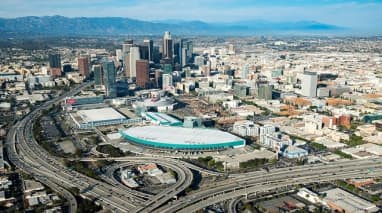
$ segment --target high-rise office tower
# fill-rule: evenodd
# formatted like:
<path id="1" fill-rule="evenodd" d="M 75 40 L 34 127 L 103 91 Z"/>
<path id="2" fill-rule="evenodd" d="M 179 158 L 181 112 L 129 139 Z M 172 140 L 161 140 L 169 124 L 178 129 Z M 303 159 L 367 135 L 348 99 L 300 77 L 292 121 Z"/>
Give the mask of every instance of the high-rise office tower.
<path id="1" fill-rule="evenodd" d="M 50 68 L 61 68 L 61 59 L 60 54 L 49 54 L 49 64 Z"/>
<path id="2" fill-rule="evenodd" d="M 130 57 L 129 58 L 129 69 L 130 73 L 129 77 L 131 78 L 135 78 L 136 76 L 136 61 L 140 59 L 140 51 L 138 46 L 134 46 L 130 48 L 130 54 L 129 52 Z"/>
<path id="3" fill-rule="evenodd" d="M 181 65 L 184 66 L 189 63 L 193 63 L 193 43 L 192 41 L 188 41 L 185 39 L 181 39 L 180 42 L 180 49 L 179 49 L 181 57 Z"/>
<path id="4" fill-rule="evenodd" d="M 179 63 L 181 67 L 185 66 L 185 63 L 182 62 L 184 62 L 183 57 L 183 52 L 184 44 L 185 40 L 184 39 L 180 39 L 179 42 L 179 46 L 176 50 L 175 48 L 175 51 L 178 56 Z"/>
<path id="5" fill-rule="evenodd" d="M 124 56 L 123 65 L 125 76 L 125 77 L 130 78 L 130 52 L 129 52 Z"/>
<path id="6" fill-rule="evenodd" d="M 163 71 L 159 69 L 156 69 L 155 72 L 155 85 L 158 89 L 159 88 L 162 86 L 162 79 Z"/>
<path id="7" fill-rule="evenodd" d="M 149 55 L 148 60 L 151 61 L 149 62 L 154 61 L 154 51 L 153 40 L 149 39 L 145 39 L 144 41 L 144 45 L 148 47 L 148 57 Z"/>
<path id="8" fill-rule="evenodd" d="M 257 87 L 258 91 L 257 89 L 257 98 L 262 99 L 269 100 L 273 99 L 272 98 L 273 85 L 271 85 L 267 83 L 259 83 Z"/>
<path id="9" fill-rule="evenodd" d="M 88 56 L 81 56 L 79 57 L 78 58 L 78 69 L 80 74 L 86 78 L 89 76 L 90 73 L 89 70 L 90 63 L 89 65 L 89 60 Z"/>
<path id="10" fill-rule="evenodd" d="M 243 66 L 241 70 L 241 79 L 247 79 L 249 74 L 249 66 L 250 65 L 247 64 L 243 65 Z"/>
<path id="11" fill-rule="evenodd" d="M 52 76 L 57 77 L 62 75 L 61 68 L 61 59 L 60 54 L 49 54 L 49 58 L 50 74 Z"/>
<path id="12" fill-rule="evenodd" d="M 172 75 L 170 74 L 163 74 L 162 77 L 162 89 L 164 90 L 169 89 L 173 86 L 173 82 Z"/>
<path id="13" fill-rule="evenodd" d="M 174 45 L 174 60 L 175 64 L 181 64 L 181 46 L 180 42 L 175 42 Z"/>
<path id="14" fill-rule="evenodd" d="M 145 45 L 141 45 L 139 46 L 140 54 L 140 59 L 147 60 L 149 60 L 149 47 Z"/>
<path id="15" fill-rule="evenodd" d="M 160 47 L 158 46 L 154 46 L 153 51 L 153 59 L 154 63 L 159 63 L 162 57 L 160 50 Z"/>
<path id="16" fill-rule="evenodd" d="M 130 58 L 130 49 L 133 45 L 133 40 L 130 39 L 125 41 L 124 42 L 122 45 L 122 56 L 123 66 L 126 78 L 127 77 L 129 77 L 130 73 L 130 64 L 129 66 Z"/>
<path id="17" fill-rule="evenodd" d="M 122 46 L 122 53 L 125 53 L 130 51 L 130 49 L 133 45 L 133 40 L 131 39 L 127 39 L 129 40 L 125 40 Z"/>
<path id="18" fill-rule="evenodd" d="M 162 58 L 165 59 L 173 59 L 173 43 L 170 32 L 166 31 L 163 38 Z"/>
<path id="19" fill-rule="evenodd" d="M 187 57 L 188 63 L 191 62 L 192 62 L 193 56 L 193 42 L 191 41 L 187 41 L 186 43 L 187 53 Z"/>
<path id="20" fill-rule="evenodd" d="M 182 53 L 181 54 L 181 65 L 182 67 L 188 64 L 187 56 L 187 52 L 188 52 L 187 48 L 183 48 L 185 47 L 181 48 Z"/>
<path id="21" fill-rule="evenodd" d="M 103 85 L 103 73 L 102 66 L 97 64 L 98 65 L 95 65 L 93 66 L 94 74 L 95 85 L 98 86 Z"/>
<path id="22" fill-rule="evenodd" d="M 317 91 L 318 77 L 316 72 L 312 72 L 304 71 L 302 78 L 302 88 L 301 93 L 303 96 L 310 97 L 316 97 Z"/>
<path id="23" fill-rule="evenodd" d="M 117 97 L 116 78 L 116 71 L 115 66 L 113 61 L 107 61 L 103 62 L 103 80 L 105 87 L 105 92 L 107 97 L 113 98 Z"/>
<path id="24" fill-rule="evenodd" d="M 149 86 L 150 81 L 149 72 L 149 61 L 147 60 L 137 60 L 136 63 L 136 83 L 137 87 L 142 88 L 148 88 Z"/>
<path id="25" fill-rule="evenodd" d="M 116 49 L 116 59 L 119 61 L 123 60 L 123 54 L 121 53 L 123 53 L 122 50 L 123 49 Z"/>
<path id="26" fill-rule="evenodd" d="M 66 73 L 73 71 L 72 70 L 72 65 L 70 63 L 66 62 L 65 61 L 62 67 L 63 67 L 63 72 Z"/>

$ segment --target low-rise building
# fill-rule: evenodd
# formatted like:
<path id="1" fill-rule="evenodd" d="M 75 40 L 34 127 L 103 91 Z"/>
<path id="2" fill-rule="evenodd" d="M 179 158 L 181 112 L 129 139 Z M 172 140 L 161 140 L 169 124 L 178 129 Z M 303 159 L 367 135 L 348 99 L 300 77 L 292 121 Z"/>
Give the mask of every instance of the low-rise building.
<path id="1" fill-rule="evenodd" d="M 363 137 L 367 137 L 373 135 L 376 131 L 376 126 L 371 124 L 364 124 L 366 125 L 359 126 L 358 125 L 356 134 Z"/>
<path id="2" fill-rule="evenodd" d="M 163 113 L 149 112 L 146 112 L 142 113 L 142 115 L 145 119 L 150 121 L 155 124 L 159 125 L 172 126 L 180 126 L 184 124 L 179 120 L 175 118 Z"/>
<path id="3" fill-rule="evenodd" d="M 300 188 L 297 194 L 300 197 L 309 201 L 310 203 L 317 204 L 321 202 L 321 199 L 318 194 L 315 193 L 311 191 L 306 188 L 302 187 L 304 188 Z"/>
<path id="4" fill-rule="evenodd" d="M 164 173 L 163 172 L 163 171 L 159 169 L 155 163 L 149 163 L 151 164 L 141 165 L 137 167 L 138 171 L 142 174 L 148 174 L 150 176 L 156 176 Z"/>
<path id="5" fill-rule="evenodd" d="M 76 126 L 80 129 L 88 129 L 93 128 L 99 126 L 116 125 L 121 124 L 135 123 L 139 123 L 143 120 L 141 118 L 129 119 L 124 116 L 120 113 L 114 109 L 110 107 L 106 107 L 106 108 L 95 109 L 81 110 L 75 111 L 77 112 L 72 112 L 69 114 Z"/>
<path id="6" fill-rule="evenodd" d="M 379 208 L 374 204 L 361 198 L 341 189 L 337 188 L 323 192 L 327 195 L 325 196 L 324 200 L 327 204 L 332 210 L 336 210 L 339 212 L 352 213 L 357 212 L 361 212 L 370 213 L 379 211 Z"/>
<path id="7" fill-rule="evenodd" d="M 302 158 L 307 156 L 309 152 L 304 149 L 297 147 L 298 146 L 288 145 L 290 146 L 286 146 L 286 148 L 283 148 L 281 152 L 283 157 L 290 158 Z"/>
<path id="8" fill-rule="evenodd" d="M 353 185 L 358 188 L 364 186 L 373 184 L 375 181 L 373 179 L 369 178 L 353 178 L 355 179 L 351 179 L 347 182 Z"/>

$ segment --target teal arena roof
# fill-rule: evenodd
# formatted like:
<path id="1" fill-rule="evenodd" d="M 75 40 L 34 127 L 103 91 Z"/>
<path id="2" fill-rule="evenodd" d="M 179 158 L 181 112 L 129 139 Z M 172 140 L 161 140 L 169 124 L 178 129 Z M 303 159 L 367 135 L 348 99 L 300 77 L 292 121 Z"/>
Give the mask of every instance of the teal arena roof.
<path id="1" fill-rule="evenodd" d="M 132 127 L 119 133 L 127 140 L 134 143 L 150 147 L 168 149 L 191 150 L 210 150 L 231 148 L 237 148 L 245 146 L 245 140 L 232 134 L 215 129 L 201 128 L 189 128 L 166 126 L 145 126 L 141 127 Z"/>

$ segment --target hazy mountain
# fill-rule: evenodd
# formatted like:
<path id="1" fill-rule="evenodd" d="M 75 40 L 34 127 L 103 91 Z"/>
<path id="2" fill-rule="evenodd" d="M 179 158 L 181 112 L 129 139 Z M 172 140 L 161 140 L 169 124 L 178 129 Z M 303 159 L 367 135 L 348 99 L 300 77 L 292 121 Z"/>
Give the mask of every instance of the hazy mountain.
<path id="1" fill-rule="evenodd" d="M 57 36 L 82 35 L 162 35 L 164 31 L 170 31 L 174 34 L 181 35 L 252 35 L 266 33 L 305 32 L 333 32 L 343 29 L 340 27 L 312 21 L 288 22 L 247 21 L 228 23 L 208 23 L 200 21 L 181 21 L 177 20 L 159 21 L 143 21 L 127 18 L 113 17 L 91 18 L 83 17 L 71 18 L 60 16 L 45 16 L 41 17 L 29 16 L 28 17 L 12 18 L 13 19 L 0 18 L 0 33 L 10 36 Z"/>

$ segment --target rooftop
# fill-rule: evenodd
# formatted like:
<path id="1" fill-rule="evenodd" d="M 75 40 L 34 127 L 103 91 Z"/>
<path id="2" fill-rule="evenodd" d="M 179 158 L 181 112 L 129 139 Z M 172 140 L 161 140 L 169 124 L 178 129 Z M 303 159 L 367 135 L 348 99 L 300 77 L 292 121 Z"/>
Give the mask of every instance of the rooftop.
<path id="1" fill-rule="evenodd" d="M 145 126 L 143 127 L 136 127 L 130 128 L 124 131 L 124 133 L 130 136 L 141 139 L 149 141 L 162 142 L 169 144 L 183 144 L 194 145 L 207 144 L 226 143 L 231 142 L 242 141 L 243 139 L 226 132 L 221 131 L 216 129 L 190 128 L 177 127 L 165 126 Z"/>
<path id="2" fill-rule="evenodd" d="M 158 122 L 163 125 L 172 125 L 170 126 L 177 125 L 181 125 L 182 123 L 182 122 L 168 115 L 163 113 L 147 112 L 145 114 L 146 118 L 147 118 L 153 121 Z"/>
<path id="3" fill-rule="evenodd" d="M 374 212 L 378 211 L 378 208 L 372 203 L 354 195 L 341 189 L 337 188 L 333 189 L 332 189 L 325 192 L 327 196 L 326 196 L 325 200 L 329 203 L 333 203 L 336 206 L 343 209 L 347 212 Z"/>
<path id="4" fill-rule="evenodd" d="M 108 108 L 95 109 L 83 110 L 79 110 L 77 113 L 77 114 L 82 121 L 83 122 L 93 122 L 109 120 L 125 119 L 127 118 L 114 109 L 110 107 L 106 107 Z"/>

